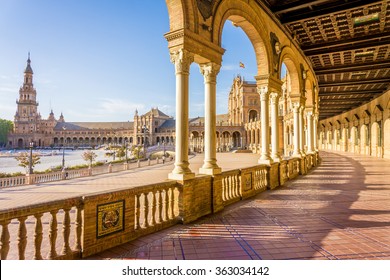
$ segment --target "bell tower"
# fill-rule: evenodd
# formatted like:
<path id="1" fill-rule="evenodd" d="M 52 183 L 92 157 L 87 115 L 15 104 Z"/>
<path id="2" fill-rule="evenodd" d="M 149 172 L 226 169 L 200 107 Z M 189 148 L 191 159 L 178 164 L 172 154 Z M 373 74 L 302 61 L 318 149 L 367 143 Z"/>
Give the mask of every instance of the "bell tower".
<path id="1" fill-rule="evenodd" d="M 24 79 L 23 84 L 19 91 L 19 99 L 16 101 L 17 105 L 17 110 L 15 116 L 15 133 L 32 133 L 36 132 L 37 128 L 38 110 L 38 103 L 36 100 L 36 91 L 33 85 L 33 71 L 31 67 L 30 53 L 29 52 L 26 68 L 24 72 Z"/>

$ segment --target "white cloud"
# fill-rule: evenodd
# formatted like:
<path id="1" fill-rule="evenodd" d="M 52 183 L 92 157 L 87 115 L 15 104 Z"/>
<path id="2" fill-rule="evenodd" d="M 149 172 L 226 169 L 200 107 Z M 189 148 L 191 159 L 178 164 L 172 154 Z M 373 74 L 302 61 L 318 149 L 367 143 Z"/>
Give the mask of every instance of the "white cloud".
<path id="1" fill-rule="evenodd" d="M 127 114 L 132 113 L 137 109 L 140 110 L 144 109 L 144 104 L 136 103 L 131 102 L 126 100 L 120 99 L 107 98 L 103 98 L 99 100 L 97 111 L 99 111 L 102 113 L 124 113 L 126 112 Z"/>
<path id="2" fill-rule="evenodd" d="M 238 62 L 236 66 L 236 64 L 230 64 L 222 65 L 220 72 L 221 71 L 239 71 L 240 69 Z"/>

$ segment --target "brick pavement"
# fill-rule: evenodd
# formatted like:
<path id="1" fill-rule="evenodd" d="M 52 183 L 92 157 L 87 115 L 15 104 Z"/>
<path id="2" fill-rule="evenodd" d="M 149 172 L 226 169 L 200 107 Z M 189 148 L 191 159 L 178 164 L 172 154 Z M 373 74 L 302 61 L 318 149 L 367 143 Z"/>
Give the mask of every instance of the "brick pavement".
<path id="1" fill-rule="evenodd" d="M 209 216 L 188 225 L 178 225 L 160 232 L 152 234 L 93 256 L 90 259 L 208 259 L 334 259 L 390 259 L 390 160 L 326 152 L 321 152 L 323 163 L 306 176 L 289 182 L 284 186 L 271 191 L 266 191 L 249 200 L 240 202 L 215 215 Z"/>

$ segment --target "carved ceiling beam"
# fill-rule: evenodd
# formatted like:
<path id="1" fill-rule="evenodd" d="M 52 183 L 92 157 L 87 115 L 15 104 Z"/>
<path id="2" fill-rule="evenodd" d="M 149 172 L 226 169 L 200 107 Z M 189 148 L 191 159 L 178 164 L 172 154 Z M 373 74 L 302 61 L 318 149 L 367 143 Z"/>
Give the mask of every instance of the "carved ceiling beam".
<path id="1" fill-rule="evenodd" d="M 323 7 L 316 7 L 316 9 L 310 10 L 291 13 L 291 15 L 282 15 L 288 13 L 287 9 L 281 10 L 277 12 L 277 7 L 272 10 L 276 13 L 280 16 L 280 20 L 282 24 L 289 24 L 315 18 L 322 17 L 327 14 L 334 14 L 349 10 L 356 9 L 363 6 L 367 6 L 376 3 L 382 3 L 382 1 L 374 0 L 353 0 L 346 2 L 343 0 L 333 2 L 329 5 L 323 5 Z M 294 11 L 306 8 L 308 7 L 302 7 L 306 4 L 297 5 L 295 1 L 290 5 L 294 5 L 297 7 Z M 329 2 L 328 0 L 324 2 Z"/>
<path id="2" fill-rule="evenodd" d="M 384 78 L 380 79 L 376 79 L 362 80 L 362 79 L 351 81 L 335 81 L 323 83 L 320 83 L 319 86 L 320 88 L 327 87 L 336 87 L 354 85 L 362 85 L 371 84 L 388 83 L 390 82 L 390 78 Z"/>
<path id="3" fill-rule="evenodd" d="M 341 41 L 337 41 L 329 42 L 321 44 L 308 46 L 302 46 L 302 50 L 304 51 L 305 55 L 310 56 L 342 52 L 368 48 L 375 48 L 386 45 L 390 45 L 390 32 L 387 33 L 368 35 L 361 39 L 355 38 Z"/>
<path id="4" fill-rule="evenodd" d="M 339 96 L 356 95 L 362 95 L 367 94 L 374 95 L 383 93 L 384 90 L 366 90 L 362 91 L 353 91 L 335 92 L 319 92 L 319 96 Z"/>
<path id="5" fill-rule="evenodd" d="M 372 62 L 364 64 L 359 65 L 355 64 L 338 66 L 334 66 L 327 68 L 314 68 L 315 74 L 318 75 L 336 74 L 340 73 L 351 72 L 358 72 L 363 71 L 378 70 L 390 68 L 390 61 L 386 62 L 381 61 L 377 62 Z"/>

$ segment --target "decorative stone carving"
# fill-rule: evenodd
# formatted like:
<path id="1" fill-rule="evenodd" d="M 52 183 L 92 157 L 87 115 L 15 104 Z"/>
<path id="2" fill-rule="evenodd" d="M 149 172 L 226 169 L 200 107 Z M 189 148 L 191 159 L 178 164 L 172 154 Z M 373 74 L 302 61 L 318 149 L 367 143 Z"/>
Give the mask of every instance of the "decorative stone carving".
<path id="1" fill-rule="evenodd" d="M 209 63 L 205 64 L 201 64 L 200 67 L 200 71 L 203 76 L 206 83 L 216 83 L 216 77 L 218 74 L 221 67 L 220 65 L 213 63 Z"/>
<path id="2" fill-rule="evenodd" d="M 200 12 L 202 16 L 205 21 L 212 16 L 212 13 L 214 5 L 216 1 L 214 0 L 197 0 L 197 5 Z"/>
<path id="3" fill-rule="evenodd" d="M 171 62 L 175 65 L 175 68 L 176 74 L 189 74 L 189 69 L 191 64 L 194 60 L 194 55 L 191 53 L 183 49 L 180 49 L 180 50 L 173 52 L 170 54 L 171 58 Z"/>
<path id="4" fill-rule="evenodd" d="M 261 86 L 259 90 L 258 88 L 258 92 L 260 95 L 260 100 L 263 101 L 267 101 L 269 97 L 268 87 L 266 86 L 262 86 L 262 88 Z"/>
<path id="5" fill-rule="evenodd" d="M 270 40 L 271 46 L 273 53 L 273 64 L 274 72 L 277 73 L 278 73 L 279 69 L 279 58 L 281 51 L 282 48 L 278 38 L 275 33 L 271 32 L 270 33 Z"/>

